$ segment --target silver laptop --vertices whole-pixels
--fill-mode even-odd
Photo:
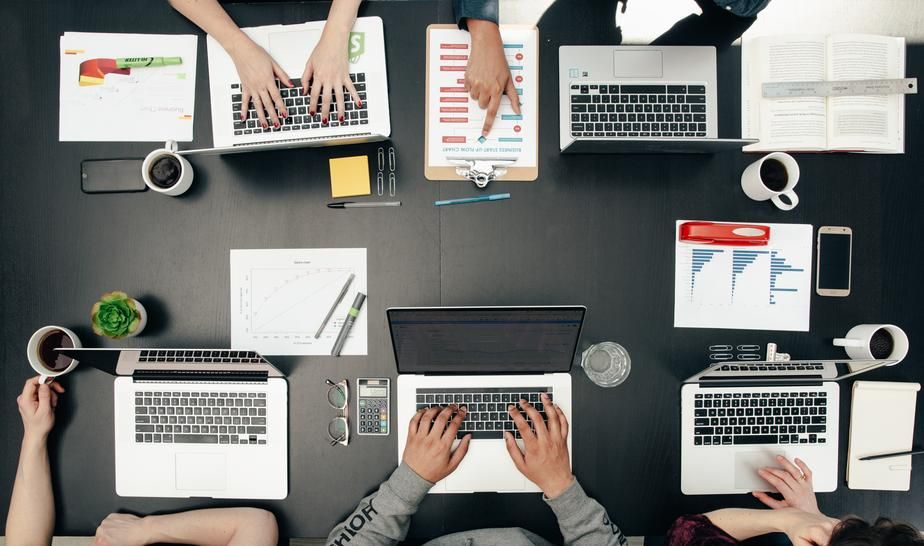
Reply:
[[[257,150],[354,143],[383,140],[390,135],[390,125],[383,25],[380,17],[360,17],[356,21],[349,38],[349,71],[362,105],[348,93],[344,94],[344,112],[338,112],[334,101],[327,126],[321,123],[320,107],[316,107],[314,116],[310,115],[310,94],[301,92],[301,79],[307,59],[320,38],[325,20],[293,25],[274,25],[241,29],[268,52],[287,74],[294,85],[292,89],[276,82],[289,114],[278,128],[262,129],[253,104],[243,105],[241,86],[234,63],[219,43],[210,36],[207,40],[211,111],[214,149],[184,151],[184,153],[231,153]],[[249,108],[248,119],[242,122],[239,117],[243,108]],[[338,121],[342,113],[344,122]]]
[[[559,51],[560,149],[564,153],[708,153],[739,149],[755,140],[718,138],[717,107],[716,52],[712,46],[560,46]]]
[[[503,431],[511,432],[521,442],[506,407],[522,398],[530,400],[541,412],[540,393],[547,392],[572,423],[570,369],[577,349],[586,308],[581,306],[551,306],[547,307],[468,307],[390,308],[387,313],[398,372],[397,387],[398,459],[402,458],[410,419],[418,409],[435,405],[462,404],[468,406],[468,415],[454,445],[466,434],[472,435],[469,451],[458,468],[449,476],[436,484],[430,493],[513,492],[540,492],[538,488],[516,469],[505,447]],[[569,454],[572,447],[569,428]]]
[[[222,349],[61,349],[68,356],[117,376],[114,386],[116,493],[121,496],[150,497],[199,497],[249,499],[284,499],[287,495],[287,383],[282,373],[257,353]]]
[[[822,360],[774,362],[758,361],[716,363],[686,380],[681,391],[681,489],[684,494],[728,494],[770,489],[770,485],[757,475],[757,469],[764,467],[780,467],[774,456],[781,454],[790,459],[798,457],[812,468],[815,492],[829,492],[837,489],[839,422],[839,381],[896,362],[892,360],[848,361]]]

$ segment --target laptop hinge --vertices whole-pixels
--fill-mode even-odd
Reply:
[[[821,387],[825,383],[821,381],[805,380],[801,379],[788,381],[772,384],[764,382],[757,382],[739,379],[710,379],[700,378],[698,381],[699,386],[705,388],[745,387],[752,387],[756,388],[763,387]],[[779,379],[778,377],[773,379]]]
[[[191,381],[202,382],[268,382],[268,371],[222,371],[200,370],[136,370],[132,375],[133,381],[137,382],[142,381],[173,382]]]

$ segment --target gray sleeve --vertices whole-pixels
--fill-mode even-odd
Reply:
[[[467,26],[466,19],[474,19],[487,20],[498,24],[498,0],[453,0],[453,11],[456,22],[460,29],[467,30]]]
[[[543,498],[552,509],[555,514],[566,545],[581,546],[602,545],[625,546],[629,543],[617,526],[610,519],[605,509],[596,501],[588,496],[575,478],[571,486],[564,493],[553,499]]]
[[[334,527],[327,539],[328,546],[366,546],[393,545],[405,538],[411,518],[433,484],[420,477],[403,462],[380,487],[376,492],[364,498],[347,518]]]

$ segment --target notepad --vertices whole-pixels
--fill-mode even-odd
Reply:
[[[908,491],[910,487],[912,457],[909,455],[879,460],[859,461],[859,457],[907,451],[912,449],[917,392],[922,388],[919,383],[858,381],[854,383],[851,412],[847,470],[847,480],[849,489],[901,491]]]
[[[342,158],[333,158],[329,160],[332,198],[370,195],[371,191],[368,161],[368,156],[354,156]]]

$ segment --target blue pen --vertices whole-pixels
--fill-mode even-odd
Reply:
[[[471,203],[509,199],[511,197],[510,193],[502,193],[500,194],[493,194],[474,197],[454,199],[435,201],[433,205],[439,206]]]

